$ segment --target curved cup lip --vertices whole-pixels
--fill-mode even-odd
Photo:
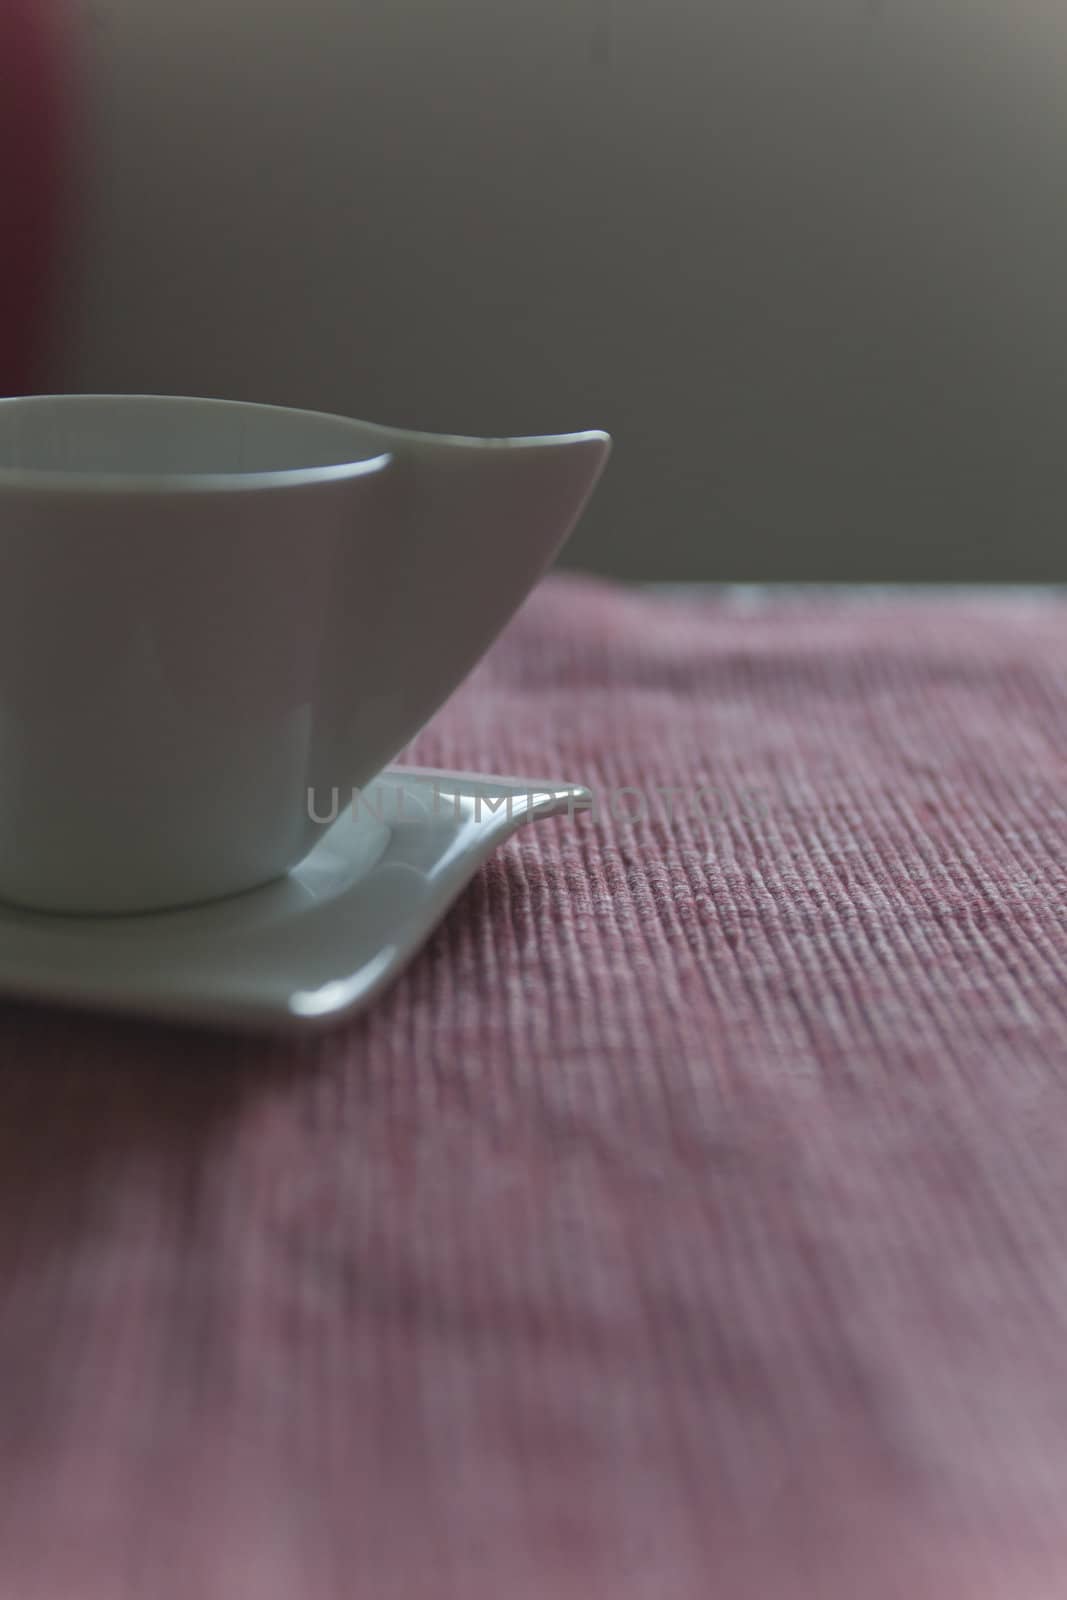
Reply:
[[[368,456],[356,456],[350,461],[322,466],[210,473],[99,472],[59,469],[0,467],[0,490],[20,490],[51,494],[142,493],[181,494],[294,488],[350,479],[383,470],[394,459],[389,440],[427,446],[433,445],[502,450],[598,442],[606,458],[612,447],[611,435],[602,430],[506,437],[486,437],[413,430],[362,421],[342,414],[231,398],[158,393],[76,392],[0,397],[0,416],[6,407],[30,408],[38,404],[78,406],[82,402],[116,401],[177,403],[203,408],[256,411],[347,426],[380,435],[383,448]]]
[[[0,491],[17,490],[71,495],[130,493],[177,494],[231,492],[302,487],[356,478],[382,471],[393,459],[391,451],[378,450],[348,461],[319,466],[244,471],[172,473],[162,472],[126,472],[8,467],[0,464]],[[200,408],[217,407],[221,410],[249,410],[336,422],[350,422],[354,419],[301,409],[240,400],[183,395],[90,392],[0,397],[0,414],[7,408],[29,409],[39,403],[77,408],[80,402],[116,401],[147,402],[160,401]]]

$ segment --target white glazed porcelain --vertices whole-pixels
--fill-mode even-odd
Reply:
[[[0,906],[0,994],[187,1022],[245,1028],[300,1031],[329,1025],[358,1011],[400,972],[479,865],[508,835],[529,819],[587,809],[589,791],[566,784],[395,767],[377,778],[352,806],[350,802],[304,861],[284,878],[249,893],[190,908],[139,916],[61,917]]]
[[[306,411],[183,397],[74,395],[0,399],[0,900],[50,912],[127,913],[210,900],[270,882],[304,859],[322,833],[331,793],[361,788],[401,750],[466,675],[548,565],[575,523],[605,463],[611,441],[601,432],[527,439],[483,440],[417,434]]]

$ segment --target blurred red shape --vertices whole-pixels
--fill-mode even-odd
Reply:
[[[65,33],[62,9],[50,0],[4,0],[0,8],[0,237],[0,395],[30,392],[41,379],[55,284],[65,140]]]

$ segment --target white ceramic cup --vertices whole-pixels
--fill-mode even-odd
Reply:
[[[515,440],[482,440],[409,433],[316,413],[236,402],[175,397],[74,395],[0,399],[0,900],[66,913],[127,913],[186,904],[246,890],[285,873],[309,852],[330,812],[330,793],[363,787],[410,740],[475,663],[566,539],[605,462],[610,440],[600,432]]]

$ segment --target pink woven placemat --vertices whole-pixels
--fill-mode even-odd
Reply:
[[[421,762],[585,780],[598,792],[598,816],[524,828],[479,877],[406,975],[365,1018],[313,1044],[247,1042],[6,1005],[0,1008],[0,1591],[5,1600],[652,1600],[881,1600],[888,1596],[1023,1600],[1067,1594],[1067,1058],[1064,777],[1067,730],[1067,610],[1054,598],[713,598],[682,603],[559,578],[544,585],[482,668],[411,752]]]

